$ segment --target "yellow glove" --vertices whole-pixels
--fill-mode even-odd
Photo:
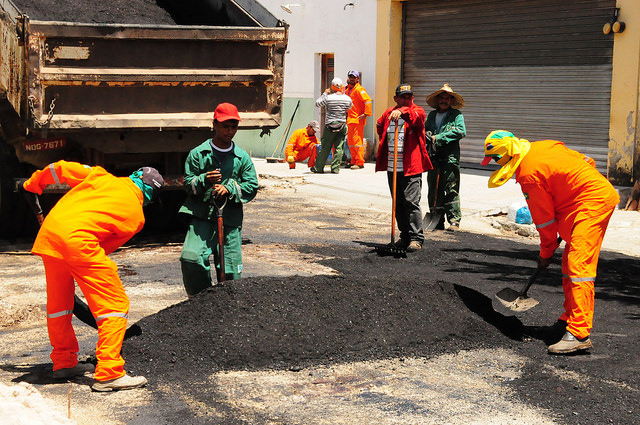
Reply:
[[[289,155],[287,158],[287,162],[290,163],[290,164],[295,162],[295,159],[293,155]]]

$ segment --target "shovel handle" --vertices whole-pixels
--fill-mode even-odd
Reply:
[[[397,183],[397,164],[398,144],[399,124],[399,120],[395,122],[394,143],[394,150],[393,171],[392,194],[392,213],[391,236],[391,244],[393,245],[395,242],[395,225],[396,205]]]
[[[542,267],[538,266],[534,272],[528,280],[526,284],[525,284],[520,292],[520,296],[525,297],[526,297],[527,293],[528,290],[543,269]],[[558,245],[562,242],[562,238],[558,236],[557,241]]]

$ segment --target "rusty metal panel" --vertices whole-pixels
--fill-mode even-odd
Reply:
[[[280,124],[283,83],[283,66],[287,40],[287,28],[158,26],[107,24],[103,25],[32,21],[29,36],[29,95],[33,100],[35,114],[34,127],[44,126],[53,131],[69,129],[133,129],[210,128],[212,112],[216,104],[224,101],[236,104],[243,119],[241,126],[247,128],[274,127]]]
[[[19,125],[17,116],[24,111],[26,80],[24,56],[24,47],[18,30],[23,28],[24,22],[11,3],[6,0],[2,0],[0,11],[0,113],[0,124],[6,133],[10,127],[15,127]]]

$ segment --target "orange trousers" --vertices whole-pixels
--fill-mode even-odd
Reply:
[[[308,158],[309,158],[308,163],[309,168],[313,167],[315,164],[317,153],[317,144],[310,144],[306,146],[306,147],[299,151],[293,151],[294,161],[293,163],[289,163],[289,168],[294,170],[296,165],[295,162],[300,162]]]
[[[53,348],[51,355],[54,370],[73,367],[78,363],[77,356],[79,349],[77,339],[71,323],[74,302],[75,280],[85,296],[90,309],[96,319],[99,337],[96,349],[97,364],[94,377],[99,381],[111,380],[124,375],[124,360],[121,355],[121,349],[127,324],[127,315],[129,307],[129,301],[118,275],[116,264],[103,253],[97,253],[84,261],[69,262],[48,256],[42,255],[45,270],[47,286],[47,324],[50,341]]]
[[[576,337],[581,339],[590,335],[593,323],[595,292],[594,287],[600,250],[609,221],[613,213],[613,209],[596,216],[588,217],[577,217],[572,229],[571,238],[566,244],[563,254],[562,262],[563,288],[565,297],[564,306],[565,311],[559,319],[567,322],[567,330]]]
[[[364,166],[364,143],[363,139],[364,129],[364,121],[360,121],[359,123],[348,123],[347,142],[351,156],[351,165],[355,165]]]

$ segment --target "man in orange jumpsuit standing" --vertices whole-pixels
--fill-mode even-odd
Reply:
[[[320,126],[318,121],[313,120],[306,126],[308,127],[295,130],[289,140],[285,150],[285,157],[289,165],[289,169],[295,169],[296,163],[309,158],[308,163],[308,167],[314,167],[317,154],[318,139],[315,134],[320,132]]]
[[[124,361],[120,353],[127,323],[129,301],[117,272],[117,266],[108,256],[143,228],[145,220],[142,207],[153,200],[164,183],[163,179],[155,168],[144,167],[127,177],[115,177],[99,166],[91,167],[74,162],[58,161],[35,173],[21,185],[23,190],[39,194],[50,184],[67,184],[72,188],[57,202],[43,222],[31,252],[42,257],[47,283],[47,327],[52,348],[53,377],[57,379],[69,378],[93,371],[93,364],[78,363],[78,343],[71,322],[74,303],[75,280],[82,291],[97,322],[99,338],[96,349],[97,364],[92,389],[96,391],[122,390],[144,386],[148,382],[143,376],[131,377],[123,369]]]
[[[352,108],[347,112],[347,124],[348,128],[347,141],[351,156],[351,163],[346,165],[352,169],[360,169],[364,168],[364,142],[363,135],[367,117],[372,115],[372,100],[365,90],[360,84],[360,76],[359,72],[351,69],[348,73],[347,83],[348,83],[344,93],[351,97],[353,104]]]
[[[539,267],[546,268],[551,262],[553,253],[558,247],[558,234],[566,243],[562,258],[563,291],[565,295],[564,312],[558,319],[567,323],[566,332],[560,341],[548,347],[549,353],[564,354],[591,348],[590,333],[592,329],[595,297],[594,288],[599,254],[608,223],[619,200],[619,196],[611,184],[596,168],[593,159],[573,150],[566,148],[562,142],[550,140],[532,142],[518,138],[508,131],[497,130],[490,133],[485,141],[485,157],[481,165],[487,165],[492,158],[502,167],[491,175],[488,187],[496,187],[505,183],[515,173],[516,181],[520,184],[540,237]]]

